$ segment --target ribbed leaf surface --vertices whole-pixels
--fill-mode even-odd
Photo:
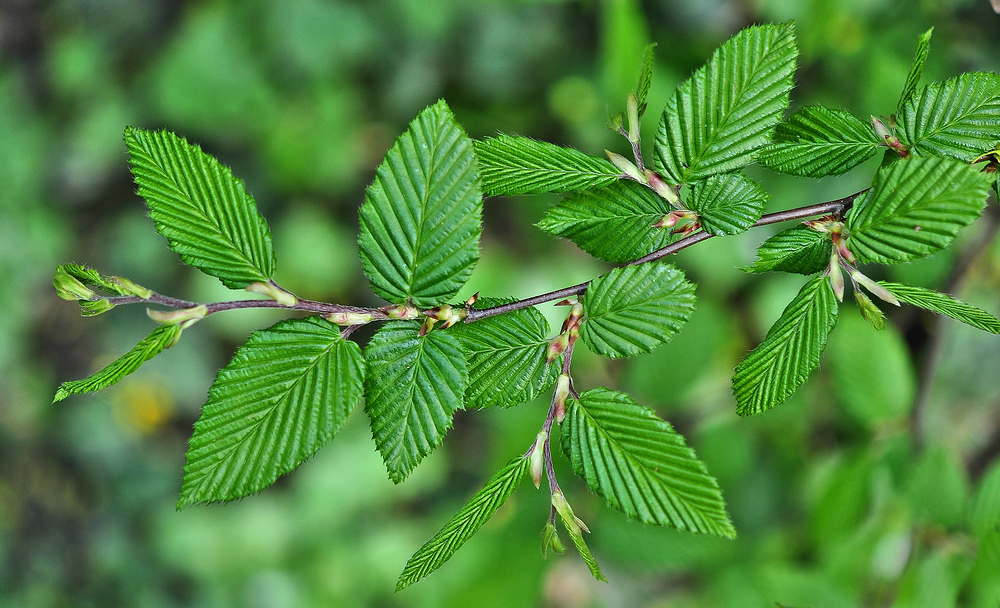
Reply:
[[[695,304],[694,285],[686,281],[682,272],[670,264],[655,262],[615,269],[603,276],[593,280],[581,299],[585,312],[585,319],[581,329],[581,335],[591,350],[605,357],[616,358],[628,357],[649,352],[674,336],[693,313]]]
[[[668,182],[679,184],[703,179],[713,174],[733,172],[752,162],[756,151],[770,141],[771,134],[788,105],[797,55],[792,24],[755,26],[744,29],[719,47],[708,62],[679,87],[664,110],[654,144],[655,166]]]
[[[502,135],[475,142],[475,150],[478,156],[484,192],[487,196],[533,194],[551,192],[564,192],[584,190],[612,183],[620,177],[621,171],[608,161],[577,150],[523,137]]]
[[[712,175],[705,180],[691,184],[691,194],[688,200],[689,207],[698,213],[702,228],[707,232],[717,236],[734,235],[746,231],[761,217],[770,197],[756,182],[739,173]]]
[[[468,386],[465,393],[465,406],[482,408],[491,407],[509,407],[530,401],[555,382],[559,371],[558,365],[546,363],[549,326],[543,315],[533,307],[465,324],[459,324],[449,331],[458,337],[466,357],[469,375]],[[504,301],[482,298],[476,306],[484,308],[500,304]]]
[[[897,104],[897,114],[901,114],[906,103],[913,97],[920,79],[929,51],[930,42],[933,31],[932,27],[920,36],[913,61],[902,91],[900,98]]]
[[[230,170],[198,147],[167,131],[148,131],[128,126],[125,136],[131,168],[139,193],[145,200],[157,231],[168,240],[169,247],[179,255],[184,262],[220,279],[228,288],[241,289],[252,283],[268,281],[274,273],[275,262],[270,231],[251,196],[246,192],[242,181],[233,176]]]
[[[758,161],[772,170],[799,176],[816,177],[842,174],[873,156],[880,142],[871,126],[861,121],[846,111],[819,106],[808,106],[802,108],[777,127],[772,142],[763,148],[758,155]]]
[[[400,590],[422,579],[439,568],[494,515],[516,489],[529,467],[529,460],[521,456],[511,461],[488,480],[482,489],[478,492],[426,543],[409,559],[398,579],[396,589]]]
[[[830,332],[836,324],[838,313],[837,302],[828,278],[821,275],[807,282],[770,329],[762,343],[745,357],[736,368],[733,380],[733,391],[738,402],[737,413],[742,416],[759,414],[781,403],[806,381],[809,375],[818,365]]]
[[[416,322],[392,322],[385,325],[371,340],[365,350],[367,369],[365,409],[369,416],[375,443],[385,462],[390,478],[396,483],[401,482],[423,458],[439,445],[452,424],[453,413],[461,407],[468,380],[468,372],[459,340],[448,331],[438,330],[421,337],[417,335],[420,325]]]
[[[144,363],[175,343],[181,333],[180,325],[161,325],[154,330],[127,353],[91,376],[80,380],[64,382],[59,386],[52,402],[59,402],[71,395],[98,391],[115,384],[128,375],[134,372]]]
[[[1000,76],[991,73],[975,72],[923,87],[904,105],[900,113],[902,131],[899,135],[915,154],[945,156],[968,162],[995,148],[1000,140]]]
[[[764,242],[758,249],[757,254],[759,259],[750,266],[743,268],[745,272],[758,273],[770,271],[779,271],[809,275],[821,271],[829,264],[832,253],[832,240],[825,234],[802,225],[775,234]]]
[[[583,393],[578,400],[570,400],[561,438],[563,450],[570,459],[577,474],[584,478],[592,490],[603,496],[611,507],[641,522],[733,538],[736,534],[727,512],[718,484],[679,433],[651,410],[636,403],[626,394],[598,387]]]
[[[881,168],[876,175],[871,189],[860,204],[856,203],[846,221],[850,234],[848,245],[861,261],[888,264],[910,261],[929,255],[948,246],[960,230],[974,221],[981,213],[985,205],[989,187],[988,177],[967,164],[945,158],[931,157],[910,157]]]
[[[901,302],[907,303],[946,316],[982,330],[995,334],[1000,333],[1000,321],[996,317],[984,310],[948,295],[928,289],[904,284],[881,281],[880,284],[895,296]]]
[[[254,332],[217,376],[190,441],[178,508],[198,502],[228,501],[260,491],[313,455],[337,432],[362,396],[364,364],[358,344],[341,339],[338,327],[317,317],[281,321],[266,329]]]
[[[668,230],[652,226],[671,210],[664,200],[649,189],[631,181],[619,181],[608,186],[593,190],[571,194],[548,210],[537,226],[545,232],[568,239],[593,256],[609,262],[622,263],[634,260],[676,241],[679,237]]]
[[[378,168],[374,182],[368,189],[360,213],[359,249],[364,271],[377,295],[393,303],[402,303],[410,299],[418,306],[427,307],[443,303],[457,292],[469,277],[479,256],[482,207],[479,177],[473,145],[456,121],[443,100],[421,112],[411,123],[407,131],[399,137]]]

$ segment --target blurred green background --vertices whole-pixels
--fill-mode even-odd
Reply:
[[[787,404],[754,419],[738,419],[727,381],[732,369],[802,284],[802,277],[741,274],[767,230],[707,242],[676,257],[698,286],[699,308],[681,335],[649,356],[613,363],[580,351],[574,370],[579,389],[605,385],[628,391],[682,430],[720,481],[741,537],[732,542],[630,524],[561,468],[571,502],[593,531],[590,542],[611,583],[594,583],[576,555],[541,560],[538,535],[548,512],[546,495],[526,486],[436,575],[398,594],[392,588],[405,560],[505,461],[526,449],[545,416],[545,399],[505,411],[459,412],[446,443],[400,487],[389,483],[360,411],[330,445],[274,487],[235,504],[174,510],[187,439],[215,372],[249,333],[280,318],[269,312],[243,311],[215,316],[185,333],[184,341],[111,390],[49,405],[58,382],[84,376],[128,349],[152,328],[141,309],[125,308],[88,321],[54,295],[50,280],[55,264],[73,261],[130,278],[161,293],[205,301],[230,298],[217,281],[182,266],[156,234],[131,183],[121,137],[125,125],[174,129],[219,157],[244,179],[275,234],[279,282],[305,297],[375,305],[356,256],[357,209],[380,158],[418,110],[444,96],[473,137],[515,132],[591,151],[626,149],[604,126],[607,108],[621,109],[647,41],[659,42],[645,138],[647,146],[667,95],[725,39],[750,22],[796,20],[801,57],[792,104],[825,103],[865,116],[892,112],[920,32],[935,27],[925,82],[972,70],[1000,71],[1000,20],[986,0],[603,0],[578,1],[342,0],[3,0],[0,14],[0,606],[238,606],[715,607],[1000,606],[1000,340],[905,308],[891,311],[891,326],[877,334],[846,304],[820,369]],[[607,267],[532,228],[552,198],[488,199],[482,259],[467,290],[523,297],[586,280]],[[1000,314],[1000,257],[995,202],[985,218],[963,234],[955,248],[883,276],[950,291]],[[871,162],[841,178],[813,182],[752,171],[774,196],[771,210],[830,200],[863,188],[875,169]]]

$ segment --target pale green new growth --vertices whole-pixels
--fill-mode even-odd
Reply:
[[[1000,335],[1000,321],[991,314],[977,307],[943,293],[920,287],[884,281],[879,283],[895,296],[898,300],[951,318],[988,332]]]
[[[861,121],[846,111],[819,106],[806,106],[797,111],[775,130],[773,141],[760,151],[758,159],[761,164],[775,171],[801,176],[818,177],[843,174],[874,155],[880,142],[870,125]]]
[[[1000,139],[1000,76],[990,73],[967,73],[940,83],[934,83],[919,89],[900,111],[899,121],[902,127],[899,137],[915,154],[945,156],[966,162],[970,162],[996,147]]]
[[[764,191],[758,183],[739,173],[713,175],[705,180],[691,184],[691,193],[687,200],[691,209],[697,212],[702,228],[707,232],[716,236],[736,235],[747,230],[762,216],[770,195]]]
[[[919,82],[929,52],[931,36],[934,28],[932,27],[922,34],[919,39],[912,64],[903,87],[901,95],[897,103],[897,114],[901,114],[904,106],[912,97]]]
[[[832,253],[832,241],[829,235],[801,225],[780,232],[766,240],[757,250],[758,260],[749,266],[742,268],[745,272],[760,273],[771,271],[779,271],[809,275],[820,271],[828,266]]]
[[[578,150],[528,138],[506,135],[499,136],[474,142],[482,177],[484,194],[488,196],[507,196],[553,192],[565,192],[585,190],[609,184],[619,179],[622,172],[606,160],[589,155]]]
[[[644,112],[647,96],[652,83],[652,75],[655,57],[655,53],[656,43],[651,43],[644,48],[642,66],[636,92],[638,107],[638,114],[640,119]]]

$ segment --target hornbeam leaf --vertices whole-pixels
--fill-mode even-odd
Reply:
[[[702,179],[714,174],[733,172],[752,162],[758,149],[770,141],[771,134],[788,105],[797,55],[792,24],[755,26],[744,29],[719,47],[708,62],[678,88],[663,112],[654,144],[654,160],[657,170],[670,183],[679,184]]]
[[[935,83],[921,88],[903,107],[900,113],[900,138],[914,154],[945,156],[968,162],[995,148],[1000,140],[1000,75],[983,72],[965,73],[941,83]]]
[[[899,100],[897,104],[897,114],[901,114],[905,105],[913,96],[920,79],[929,51],[930,42],[933,31],[933,27],[922,34],[918,40],[917,48]]]
[[[368,189],[360,213],[359,249],[364,271],[377,295],[397,305],[410,300],[419,307],[428,307],[443,303],[460,289],[470,275],[479,256],[482,204],[477,165],[472,143],[455,120],[443,99],[421,112],[397,140],[378,168],[374,182]]]
[[[712,175],[705,180],[692,184],[688,203],[692,210],[697,211],[702,228],[707,232],[717,236],[734,235],[746,231],[761,217],[770,197],[756,182],[739,173]]]
[[[361,398],[365,364],[358,344],[341,338],[338,327],[317,317],[281,321],[268,328],[254,332],[217,376],[190,441],[178,509],[197,502],[230,501],[264,489],[318,451],[340,428]]]
[[[819,276],[806,283],[770,329],[762,343],[745,357],[736,368],[733,380],[733,391],[738,402],[737,413],[742,416],[762,413],[787,399],[808,377],[818,365],[830,332],[836,324],[838,313],[837,301],[827,276]]]
[[[691,316],[695,305],[694,285],[685,280],[683,273],[671,264],[653,262],[644,264],[615,269],[603,276],[593,280],[581,299],[586,314],[580,333],[591,350],[605,357],[620,358],[650,352],[657,346],[671,339]]]
[[[401,590],[425,577],[439,568],[494,515],[515,490],[529,467],[528,458],[518,457],[509,462],[505,467],[490,477],[482,489],[473,496],[443,527],[408,560],[397,582],[396,590]]]
[[[571,240],[586,252],[602,260],[614,263],[630,262],[680,239],[669,230],[652,226],[671,210],[664,200],[649,189],[635,182],[623,180],[598,189],[571,194],[548,210],[537,226],[545,232]]]
[[[636,403],[626,394],[597,387],[569,401],[561,437],[563,450],[571,461],[577,474],[585,479],[590,488],[605,498],[611,507],[641,522],[734,538],[736,533],[725,506],[718,484],[679,433],[651,410]]]
[[[167,239],[170,248],[178,254],[184,262],[220,279],[228,287],[240,290],[253,283],[268,281],[276,271],[270,231],[251,196],[246,192],[242,181],[233,176],[230,170],[195,145],[168,131],[150,131],[128,126],[125,135],[131,169],[140,194],[145,200],[157,231]]]
[[[563,519],[563,524],[575,547],[587,566],[592,576],[597,580],[606,583],[607,579],[603,574],[597,561],[589,549],[581,532],[578,531],[572,527]]]
[[[180,325],[161,325],[154,330],[127,353],[91,376],[80,380],[64,382],[59,387],[52,402],[57,402],[75,394],[99,391],[118,382],[128,375],[136,371],[142,364],[176,343],[180,336],[181,330]]]
[[[478,155],[484,193],[488,196],[506,196],[552,192],[565,192],[585,190],[609,184],[619,179],[621,171],[605,159],[592,156],[578,150],[524,137],[500,135],[496,137],[475,141],[475,150]]]
[[[458,338],[445,330],[432,331],[422,337],[418,335],[420,322],[388,322],[371,340],[365,350],[367,366],[365,409],[369,416],[374,439],[386,465],[390,478],[396,483],[401,482],[424,457],[440,444],[451,425],[453,413],[461,408],[468,381],[468,371]]]
[[[809,106],[801,108],[775,129],[773,141],[760,151],[757,161],[772,170],[799,176],[818,177],[842,174],[873,156],[880,143],[871,126],[861,121],[846,111],[819,106]]]
[[[753,265],[741,269],[746,272],[759,273],[770,271],[779,271],[809,275],[820,271],[828,266],[832,253],[832,241],[828,235],[803,225],[799,225],[776,234],[766,240],[757,250],[758,259]]]
[[[860,203],[856,202],[847,218],[846,225],[849,231],[848,245],[861,263],[870,262],[889,264],[910,261],[929,255],[948,246],[962,228],[972,223],[980,214],[985,206],[990,182],[989,177],[968,164],[940,157],[909,157],[878,170],[871,189]]]
[[[643,55],[643,63],[637,88],[636,94],[638,105],[638,114],[640,118],[645,110],[646,99],[652,82],[652,75],[655,58],[655,51],[656,43],[651,43],[645,47]]]
[[[889,282],[881,281],[878,283],[884,287],[900,301],[946,316],[982,330],[996,334],[1000,333],[1000,320],[991,314],[975,306],[942,293],[921,287]]]

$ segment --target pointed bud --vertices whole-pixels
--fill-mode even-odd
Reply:
[[[170,311],[162,311],[147,309],[147,314],[150,318],[158,323],[166,325],[180,325],[183,329],[202,319],[208,314],[207,306],[203,304],[195,307]]]
[[[883,142],[886,145],[899,153],[900,157],[905,158],[909,156],[909,151],[901,142],[886,126],[882,120],[874,116],[871,116],[871,123],[876,134]]]
[[[627,98],[627,113],[629,126],[628,135],[629,142],[639,142],[640,138],[639,105],[637,97],[634,92],[630,92]]]
[[[576,297],[572,297],[560,301],[554,304],[554,306],[571,306],[577,303],[578,299]]]
[[[833,240],[836,246],[837,253],[840,257],[843,260],[852,266],[856,264],[856,257],[847,247],[846,242],[839,236]]]
[[[560,490],[558,490],[552,493],[551,503],[561,518],[568,531],[572,534],[578,536],[584,531],[590,533],[589,529],[583,521],[575,515],[571,507]]]
[[[115,305],[110,302],[106,299],[99,299],[97,300],[79,300],[78,302],[81,308],[82,315],[86,317],[95,316],[111,310]]]
[[[615,114],[609,114],[608,119],[607,128],[612,131],[619,132],[624,132],[625,114],[620,112]]]
[[[546,362],[550,363],[554,361],[565,351],[568,346],[568,337],[562,333],[550,340],[547,350]]]
[[[268,297],[282,305],[288,307],[294,306],[298,303],[298,299],[292,294],[279,287],[272,282],[256,282],[247,286],[245,290],[252,293],[256,293]]]
[[[640,183],[647,184],[646,178],[636,165],[623,156],[607,150],[604,150],[610,160],[617,168],[623,172],[623,175]]]
[[[563,554],[565,551],[565,547],[559,538],[555,526],[550,522],[546,522],[542,532],[542,539],[541,550],[543,558],[547,558],[549,548],[557,554]]]
[[[832,289],[838,301],[842,303],[845,289],[845,283],[840,264],[839,258],[836,252],[832,256],[828,268],[828,272],[830,279]]]
[[[579,326],[580,322],[582,319],[584,310],[582,304],[576,302],[572,307],[570,312],[564,321],[560,332],[561,334],[567,332],[573,328]]]
[[[657,174],[650,169],[646,169],[644,175],[646,179],[643,183],[645,183],[672,206],[677,209],[683,208],[676,191]]]
[[[699,221],[693,221],[686,224],[682,227],[674,230],[671,234],[681,234],[683,238],[689,235],[702,227]]]
[[[680,216],[675,212],[670,212],[662,217],[662,218],[652,225],[655,228],[672,228],[680,221]]]
[[[67,301],[88,300],[96,295],[94,291],[89,288],[78,279],[64,270],[61,266],[56,271],[53,278],[53,283],[59,297]]]
[[[129,295],[136,296],[144,300],[148,300],[152,296],[153,292],[149,289],[141,286],[123,277],[114,276],[109,279],[121,288],[121,290]]]
[[[861,314],[866,320],[870,321],[876,330],[881,331],[885,328],[885,317],[883,313],[868,296],[859,290],[855,289],[854,292],[856,302]]]
[[[851,272],[851,277],[854,282],[863,286],[870,292],[884,301],[898,307],[900,303],[896,297],[883,286],[864,275],[856,269]]]
[[[385,314],[391,319],[396,320],[412,320],[418,318],[419,312],[414,306],[399,305],[395,306],[388,306],[378,309]]]
[[[373,320],[373,315],[369,313],[345,312],[331,312],[323,317],[330,322],[339,326],[351,326],[367,324]]]
[[[556,386],[553,403],[555,410],[555,419],[556,423],[561,424],[565,418],[566,412],[566,402],[569,395],[570,383],[570,376],[564,373],[559,375]]]
[[[548,439],[548,433],[543,430],[537,434],[535,443],[532,450],[529,460],[531,476],[536,489],[540,487],[544,464],[544,446]]]
[[[424,321],[418,333],[418,337],[424,336],[433,330],[435,323],[437,322],[435,318],[431,317],[427,317]]]
[[[465,318],[467,314],[467,309],[455,309],[453,308],[450,316],[446,319],[444,324],[442,328],[446,329],[456,324]]]
[[[473,307],[478,300],[480,296],[480,292],[478,291],[465,301],[465,305],[467,309]]]

